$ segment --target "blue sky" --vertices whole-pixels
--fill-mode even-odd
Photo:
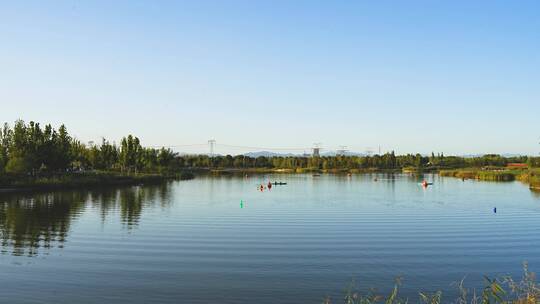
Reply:
[[[324,148],[333,149],[341,145],[357,151],[380,146],[383,151],[459,154],[482,153],[511,153],[538,154],[540,147],[540,1],[169,1],[8,1],[0,5],[0,119],[11,123],[18,118],[56,124],[63,123],[83,141],[98,140],[103,136],[115,141],[127,133],[137,134],[146,145],[202,144],[212,137],[219,143],[243,146],[284,148],[309,147],[315,142],[322,142]],[[238,153],[243,151],[222,147],[220,153]]]

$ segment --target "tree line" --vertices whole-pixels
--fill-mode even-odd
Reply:
[[[503,167],[510,163],[526,163],[533,167],[540,167],[540,158],[523,156],[513,157],[508,157],[492,154],[475,157],[444,156],[441,152],[435,156],[434,152],[429,156],[418,154],[395,155],[394,151],[380,155],[364,156],[327,156],[315,157],[297,156],[269,157],[261,156],[254,158],[242,155],[230,156],[232,155],[210,157],[206,155],[192,155],[179,157],[181,166],[185,168],[261,168],[294,169],[334,170],[349,169],[387,169],[396,170],[405,168],[428,169],[481,167]]]
[[[48,124],[43,127],[38,123],[32,121],[27,124],[21,120],[17,120],[12,128],[6,123],[0,131],[0,174],[10,173],[15,174],[28,174],[33,175],[45,173],[58,173],[89,170],[118,171],[126,174],[144,172],[159,173],[170,172],[179,168],[177,154],[169,149],[158,149],[142,147],[139,139],[131,134],[121,139],[120,146],[103,139],[100,145],[86,145],[68,133],[67,128],[62,124],[57,130]]]
[[[62,124],[57,130],[48,124],[43,127],[38,123],[19,120],[11,127],[6,123],[0,130],[0,174],[26,174],[31,175],[91,170],[114,171],[127,174],[136,173],[172,173],[187,169],[233,168],[240,169],[257,168],[335,170],[346,169],[400,169],[408,167],[417,168],[457,168],[495,166],[500,167],[512,163],[526,163],[532,167],[540,167],[540,158],[523,156],[509,157],[493,154],[476,157],[468,157],[446,156],[441,153],[428,155],[415,154],[397,155],[392,151],[381,155],[363,156],[330,156],[314,157],[300,156],[268,157],[262,156],[254,158],[242,155],[211,156],[205,155],[180,155],[167,148],[158,149],[144,147],[136,136],[130,135],[123,137],[118,145],[105,139],[99,144],[84,144],[68,133],[67,128]]]

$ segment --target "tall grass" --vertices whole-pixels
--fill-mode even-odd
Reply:
[[[518,180],[529,184],[531,189],[540,190],[540,169],[516,170],[501,169],[495,170],[484,170],[473,168],[471,169],[464,169],[442,170],[438,172],[440,176],[463,178],[464,179],[473,179],[489,181],[511,181]]]
[[[540,303],[540,285],[536,282],[536,278],[535,274],[529,271],[527,263],[523,264],[523,276],[518,282],[507,276],[495,278],[484,277],[484,287],[480,290],[466,288],[463,279],[455,285],[459,293],[458,299],[445,299],[442,292],[438,291],[433,293],[425,292],[419,292],[417,299],[411,299],[400,296],[399,291],[401,284],[401,280],[397,279],[391,292],[387,295],[381,295],[373,290],[371,290],[364,294],[359,292],[354,282],[347,288],[342,303],[349,304],[404,304],[409,303],[438,304],[445,303],[468,304],[536,304]],[[328,297],[323,300],[323,304],[329,304],[334,303]]]
[[[507,170],[503,169],[499,170],[482,170],[472,168],[474,169],[465,169],[445,170],[441,170],[438,174],[442,176],[453,177],[468,179],[474,179],[488,181],[513,181],[524,173],[527,174],[527,172],[522,170]]]
[[[514,172],[508,171],[499,172],[497,171],[479,171],[477,174],[477,179],[481,180],[490,181],[511,181],[515,180],[516,176]]]
[[[540,175],[536,175],[536,174],[534,175],[530,175],[529,178],[530,187],[533,189],[537,189],[540,190]]]
[[[439,175],[443,176],[470,179],[477,179],[478,177],[478,169],[458,169],[454,170],[440,170]]]

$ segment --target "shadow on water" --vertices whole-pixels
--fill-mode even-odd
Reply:
[[[34,256],[40,254],[40,248],[46,252],[51,248],[63,248],[73,223],[82,215],[89,206],[99,210],[102,221],[106,220],[107,216],[119,215],[125,229],[130,229],[138,225],[144,208],[154,206],[163,208],[169,206],[171,201],[170,184],[165,183],[160,185],[142,186],[119,188],[107,188],[87,190],[72,191],[13,193],[6,193],[0,194],[0,231],[1,253],[19,256]]]

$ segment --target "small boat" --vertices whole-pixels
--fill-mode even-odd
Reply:
[[[287,183],[285,182],[277,182],[275,181],[271,184],[276,185],[287,185]]]
[[[321,175],[319,174],[314,174],[311,176],[315,177],[319,177]]]
[[[426,187],[434,184],[432,182],[428,182],[424,180],[425,181],[422,181],[421,185],[424,187]]]

